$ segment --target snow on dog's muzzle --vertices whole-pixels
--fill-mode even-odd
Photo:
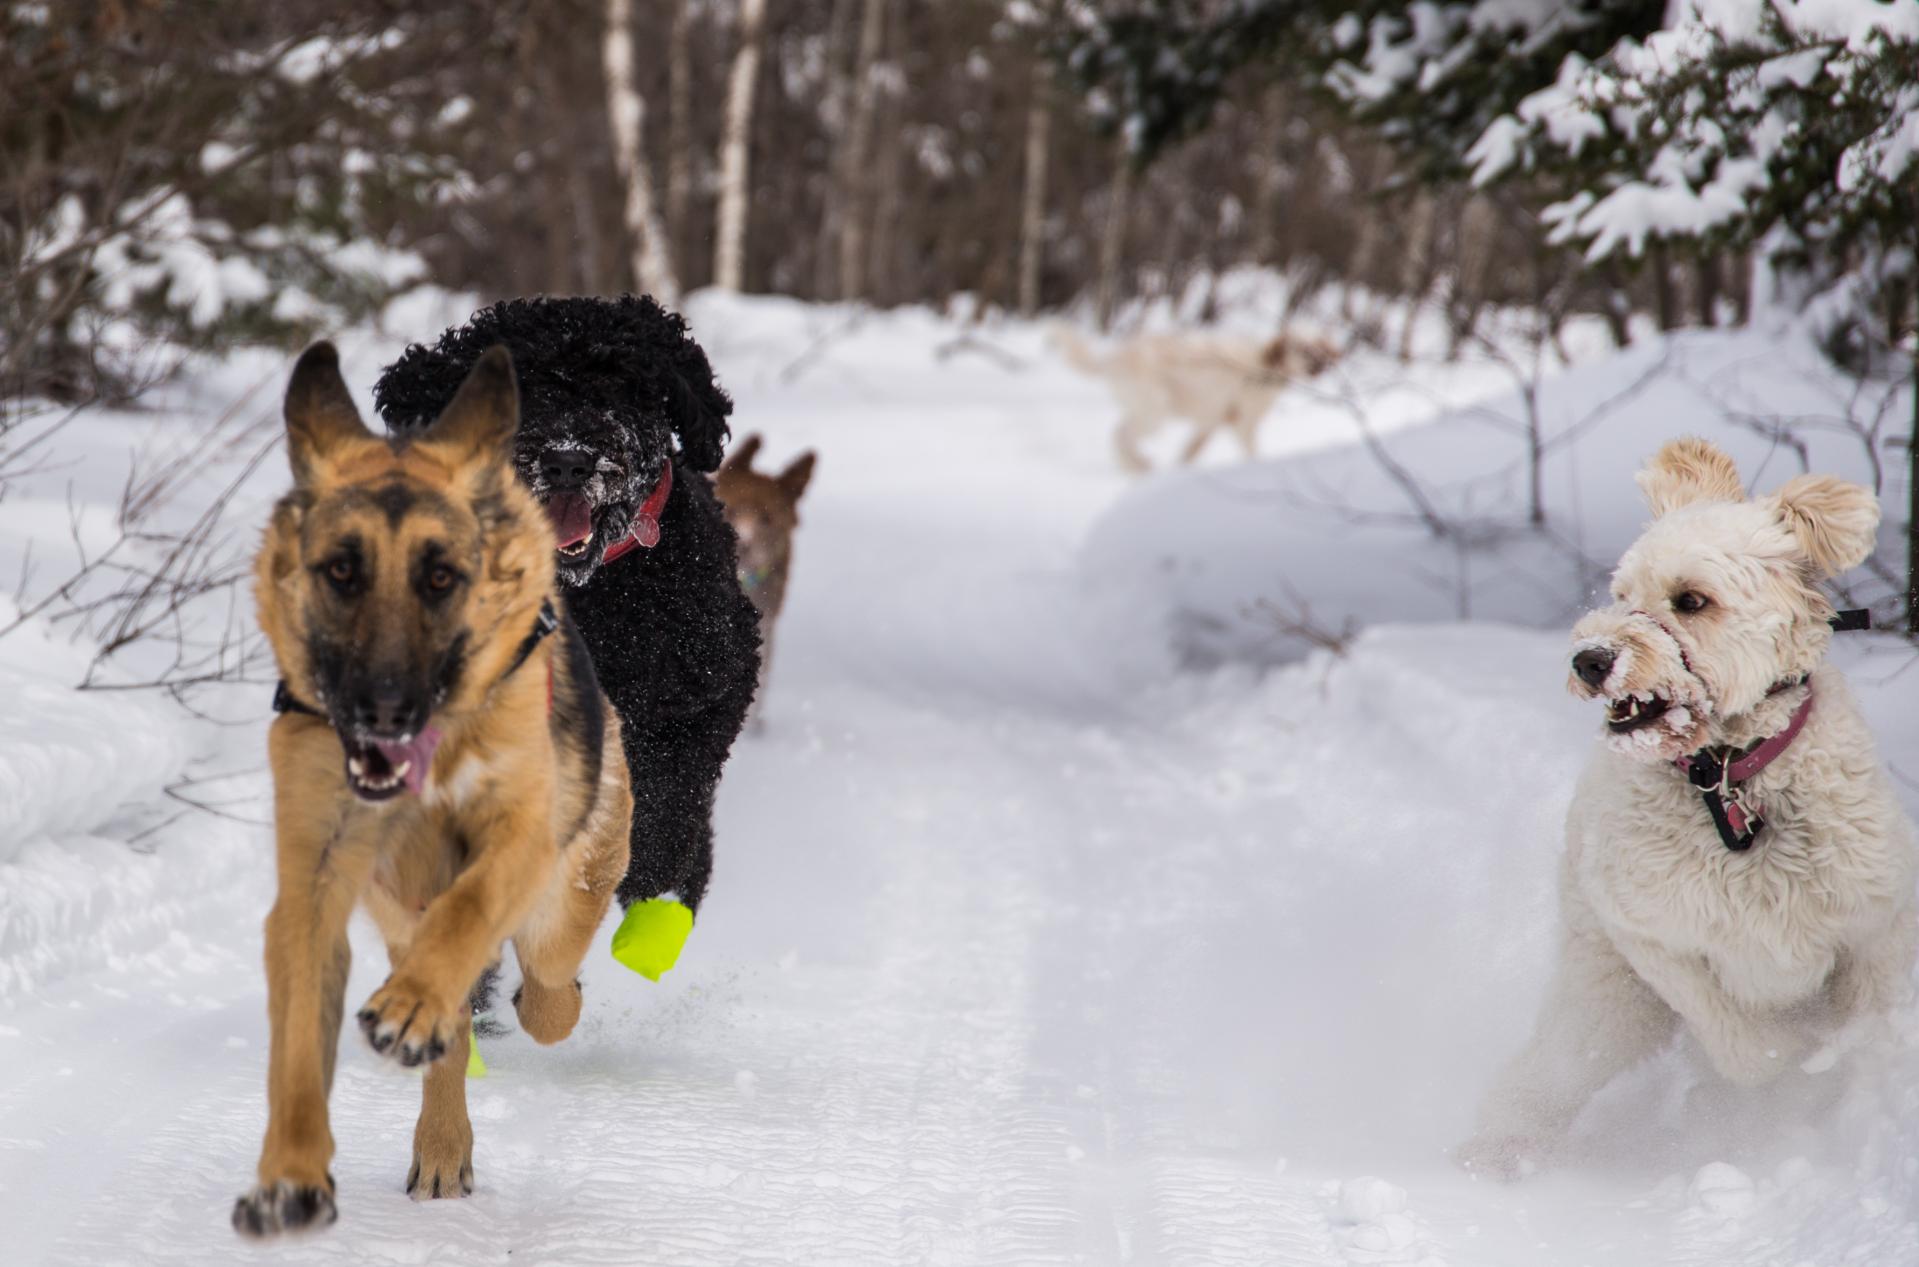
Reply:
[[[1646,612],[1615,607],[1589,614],[1574,627],[1568,688],[1583,698],[1602,699],[1608,703],[1605,736],[1613,750],[1650,761],[1670,761],[1697,748],[1713,705],[1703,683],[1692,670],[1684,647],[1675,633]]]

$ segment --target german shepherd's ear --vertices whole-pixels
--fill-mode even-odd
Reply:
[[[801,454],[776,477],[776,481],[789,501],[796,504],[806,490],[813,472],[816,460],[816,452],[809,450]]]
[[[343,444],[375,438],[362,423],[339,370],[337,349],[329,342],[321,341],[308,348],[298,360],[291,375],[284,406],[290,462],[297,485],[311,485],[323,475],[332,456]]]
[[[463,459],[479,459],[491,464],[510,463],[520,416],[518,392],[511,356],[504,344],[495,344],[479,359],[439,418],[416,437],[416,442],[451,448]]]
[[[722,466],[722,471],[750,471],[755,457],[761,448],[762,438],[758,432],[749,435],[732,448]]]

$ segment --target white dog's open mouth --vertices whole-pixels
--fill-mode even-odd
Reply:
[[[1609,701],[1607,720],[1609,730],[1616,735],[1626,735],[1657,723],[1668,713],[1672,706],[1672,700],[1655,693],[1639,693]]]

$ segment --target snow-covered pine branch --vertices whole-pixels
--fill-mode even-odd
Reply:
[[[1480,185],[1523,173],[1547,175],[1567,192],[1543,213],[1558,241],[1578,246],[1595,260],[1617,253],[1639,256],[1650,243],[1751,247],[1783,227],[1794,253],[1841,254],[1860,248],[1900,248],[1915,229],[1913,177],[1919,142],[1919,5],[1853,0],[1719,4],[1692,0],[1670,26],[1642,39],[1625,39],[1596,61],[1568,58],[1554,81],[1490,124],[1468,155]]]

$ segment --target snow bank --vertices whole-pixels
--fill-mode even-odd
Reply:
[[[1470,1180],[1449,1163],[1479,1095],[1526,1033],[1552,962],[1560,823],[1598,718],[1562,691],[1565,609],[1587,597],[1570,563],[1513,547],[1514,441],[1484,409],[1390,435],[1389,447],[1440,486],[1442,506],[1495,536],[1471,574],[1474,606],[1545,630],[1457,621],[1419,534],[1336,405],[1291,393],[1266,428],[1288,461],[1127,481],[1110,459],[1111,399],[1049,353],[1043,327],[698,295],[693,324],[773,461],[817,447],[765,729],[738,745],[718,797],[715,888],[680,967],[656,986],[590,953],[581,1030],[554,1050],[516,1034],[488,1043],[489,1077],[470,1084],[480,1187],[472,1200],[418,1208],[400,1191],[419,1080],[345,1038],[332,1100],[341,1223],[284,1251],[302,1262],[494,1262],[502,1245],[540,1245],[543,1261],[1357,1264],[1560,1267],[1677,1262],[1708,1266],[1919,1262],[1919,1063],[1904,1039],[1757,1092],[1723,1087],[1683,1042],[1619,1081],[1582,1118],[1561,1169],[1513,1188]],[[259,924],[272,895],[262,683],[208,696],[213,726],[134,693],[81,720],[73,648],[0,643],[1,690],[32,690],[0,765],[39,760],[40,735],[108,748],[76,811],[24,772],[37,827],[0,871],[0,1195],[24,1211],[8,1249],[19,1262],[207,1264],[237,1253],[225,1217],[259,1150],[267,1048]],[[1581,426],[1661,350],[1575,369],[1548,384],[1553,527],[1599,562],[1640,520],[1630,469],[1668,430],[1709,426],[1688,386],[1761,412],[1833,416],[1809,349],[1741,335],[1675,340],[1669,378]],[[64,537],[63,483],[90,514],[110,505],[133,447],[191,435],[190,420],[238,408],[273,424],[285,358],[245,356],[195,365],[142,416],[90,412],[63,441],[68,468],[0,507],[0,566],[29,530]],[[1371,621],[1342,654],[1309,653],[1282,667],[1168,673],[1168,630],[1216,617],[1212,655],[1245,654],[1248,598],[1287,594],[1282,581],[1331,614]],[[1838,649],[1902,787],[1919,787],[1919,676],[1902,641],[1847,638]],[[423,294],[340,342],[359,399],[398,344],[464,315]],[[1797,457],[1719,424],[1763,485],[1796,470]],[[358,1005],[387,971],[376,931],[359,926],[349,1004]],[[276,460],[242,488],[234,522],[252,527],[287,478]],[[1421,369],[1398,389],[1405,422],[1438,399]],[[181,812],[157,787],[182,776],[219,814]],[[1811,462],[1847,471],[1844,439],[1812,427]],[[1497,373],[1480,365],[1448,387],[1486,396]]]
[[[53,988],[70,976],[96,979],[130,971],[157,983],[198,952],[180,940],[199,923],[237,918],[241,930],[257,929],[270,869],[261,731],[271,682],[241,681],[196,695],[197,716],[158,690],[77,690],[94,655],[86,631],[68,614],[57,627],[38,616],[0,636],[0,927],[0,1009]],[[121,496],[131,478],[188,459],[142,528],[163,531],[190,523],[231,488],[231,501],[210,546],[215,559],[245,566],[270,503],[287,485],[284,462],[274,454],[287,358],[278,351],[250,347],[224,357],[186,356],[180,376],[149,393],[139,409],[83,410],[49,438],[35,471],[13,479],[0,500],[0,596],[21,588],[30,603],[72,575],[82,556],[97,560],[115,543]],[[338,336],[350,383],[369,417],[373,373],[409,339],[426,339],[473,311],[473,298],[423,286],[393,301],[375,326]],[[251,596],[243,581],[180,612],[179,623],[124,650],[99,676],[104,685],[127,685],[169,668],[176,632],[199,646],[252,638]],[[138,539],[120,544],[113,564],[154,566],[164,548]],[[78,596],[93,599],[124,582],[124,573],[102,567]],[[0,627],[11,626],[18,612],[13,599],[0,597]]]
[[[152,803],[183,770],[192,740],[178,714],[139,694],[73,691],[72,685],[86,670],[86,653],[33,627],[25,627],[0,640],[0,740],[0,864],[14,860],[28,843],[45,837],[94,833],[131,808]],[[0,624],[10,623],[16,613],[0,602]]]
[[[1678,435],[1701,434],[1733,453],[1750,485],[1763,491],[1806,469],[1835,473],[1874,485],[1889,506],[1904,503],[1903,452],[1846,429],[1850,382],[1836,375],[1808,342],[1791,333],[1745,331],[1675,334],[1566,371],[1539,383],[1544,530],[1529,527],[1523,400],[1512,390],[1379,440],[1381,451],[1408,474],[1449,531],[1440,537],[1423,521],[1420,505],[1356,437],[1335,448],[1238,468],[1165,475],[1121,500],[1088,537],[1080,564],[1090,594],[1128,630],[1140,655],[1171,652],[1183,663],[1294,659],[1310,644],[1304,626],[1333,636],[1373,621],[1491,620],[1561,629],[1598,594],[1618,555],[1647,518],[1631,475],[1660,444]],[[1859,604],[1889,597],[1888,586],[1860,573],[1848,579]],[[1290,419],[1282,413],[1267,429],[1284,431]],[[1897,528],[1888,522],[1881,541],[1891,544]],[[1904,416],[1896,396],[1888,415]]]

